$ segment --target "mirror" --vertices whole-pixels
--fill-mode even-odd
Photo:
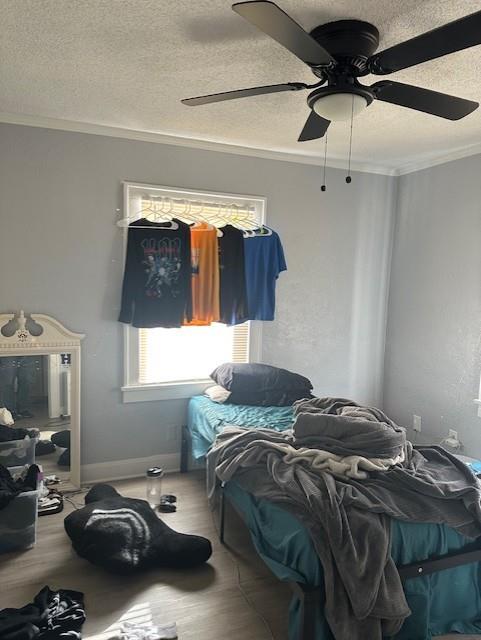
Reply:
[[[14,434],[21,441],[27,435],[38,438],[33,459],[33,447],[26,460],[30,463],[34,460],[43,470],[44,476],[57,476],[60,490],[80,487],[80,344],[84,335],[70,331],[50,316],[37,314],[26,317],[21,310],[18,314],[0,314],[0,464],[2,464],[2,449],[8,454],[10,450],[2,448],[2,437],[4,441],[12,440],[11,428],[22,430]]]
[[[57,476],[62,483],[70,480],[71,422],[71,353],[66,353],[45,355],[21,355],[0,357],[0,406],[10,411],[14,421],[13,428],[27,430],[30,435],[35,435],[38,439],[35,454],[36,463],[41,465],[45,476]]]

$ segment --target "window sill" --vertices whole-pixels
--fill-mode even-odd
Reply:
[[[205,389],[214,384],[212,380],[208,379],[204,380],[199,380],[157,384],[131,385],[121,387],[123,403],[145,402],[178,399],[186,399],[203,393]]]

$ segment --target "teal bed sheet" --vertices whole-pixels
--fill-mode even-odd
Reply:
[[[204,457],[217,435],[225,425],[231,425],[274,429],[278,431],[284,431],[292,426],[294,418],[292,406],[282,407],[263,407],[247,405],[221,404],[214,402],[205,396],[195,396],[189,401],[188,410],[188,427],[191,437],[192,456],[196,459]]]
[[[319,604],[316,617],[316,640],[334,640],[324,616],[325,593],[322,567],[306,530],[293,515],[269,501],[256,499],[234,482],[229,482],[225,488],[226,494],[249,528],[253,542],[259,555],[279,579],[285,581],[293,581],[320,587]],[[405,622],[395,640],[430,640],[433,636],[451,633],[481,634],[481,563],[473,563],[405,581],[405,592],[412,614]],[[396,564],[403,565],[458,550],[473,542],[444,525],[409,523],[393,520],[392,527],[392,554]],[[289,613],[289,640],[297,640],[300,611],[300,601],[293,595]]]

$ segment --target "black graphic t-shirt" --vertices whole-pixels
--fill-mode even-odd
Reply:
[[[169,228],[162,224],[154,223],[142,218],[129,225],[127,248],[119,321],[141,328],[164,327],[181,327],[185,318],[192,319],[190,227],[179,220],[172,220],[178,228]]]
[[[229,224],[221,229],[223,235],[218,239],[219,253],[220,279],[220,321],[231,326],[244,322],[248,317],[244,256],[244,243],[243,232]]]

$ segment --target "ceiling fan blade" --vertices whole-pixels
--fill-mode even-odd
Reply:
[[[327,66],[335,61],[324,48],[284,11],[273,2],[262,0],[249,2],[241,2],[233,5],[232,9],[252,24],[278,42],[307,64],[311,66]]]
[[[298,142],[301,142],[323,138],[330,124],[329,120],[323,118],[311,110],[311,112],[306,122],[298,139]]]
[[[427,113],[451,120],[458,120],[466,116],[479,107],[479,103],[449,95],[410,85],[387,80],[378,82],[371,86],[376,99]]]
[[[448,54],[481,44],[481,11],[472,14],[425,33],[373,55],[368,62],[371,73],[381,75],[392,73]]]
[[[213,94],[180,100],[184,105],[191,106],[195,106],[219,102],[241,98],[273,93],[288,91],[296,91],[308,88],[306,84],[302,83],[287,83],[285,84],[271,85],[256,87]]]

